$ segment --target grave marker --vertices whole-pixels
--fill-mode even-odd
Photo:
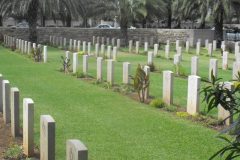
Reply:
[[[173,80],[174,76],[172,71],[163,71],[163,100],[167,105],[171,105],[173,102]]]
[[[67,142],[66,149],[67,147],[66,152],[67,152],[66,155],[66,160],[88,160],[88,152],[87,148],[81,141],[77,140],[68,140]]]
[[[130,84],[130,79],[129,74],[130,76],[131,64],[128,62],[124,62],[123,65],[123,84]]]
[[[28,98],[24,98],[23,101],[23,150],[25,155],[29,156],[29,157],[34,155],[34,104],[33,100]]]
[[[41,159],[46,160],[55,160],[55,120],[49,115],[42,115],[40,118],[40,155]]]
[[[200,88],[200,84],[201,78],[197,76],[193,75],[192,75],[188,77],[188,92],[187,107],[187,111],[190,115],[194,115],[199,113],[199,106],[200,96],[199,92]]]

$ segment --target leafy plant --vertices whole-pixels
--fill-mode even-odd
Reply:
[[[41,46],[37,46],[36,48],[32,48],[31,53],[32,56],[35,62],[41,62],[43,57],[42,54],[42,50]]]
[[[7,159],[19,159],[24,158],[23,149],[22,147],[17,145],[14,145],[9,148],[7,150],[4,155],[4,158]]]
[[[178,64],[179,65],[174,65],[174,69],[176,74],[179,76],[186,76],[186,74],[184,68],[183,69],[182,65]]]
[[[152,100],[150,104],[152,107],[159,108],[165,108],[167,106],[163,100],[161,99],[155,99],[153,100]]]
[[[86,78],[88,76],[86,75],[82,72],[78,71],[76,74],[76,77],[79,78]]]
[[[150,82],[149,79],[149,74],[148,76],[142,68],[141,65],[138,65],[136,72],[136,74],[134,78],[134,88],[138,93],[138,95],[140,102],[144,103],[146,99],[146,95],[145,94],[147,90],[149,87]]]
[[[154,63],[150,64],[147,65],[150,67],[150,71],[152,72],[156,71],[156,68]]]
[[[239,85],[234,87],[230,91],[228,88],[224,87],[225,83],[219,81],[222,79],[216,79],[212,72],[211,77],[211,85],[203,89],[204,97],[204,101],[208,102],[207,103],[208,112],[209,112],[213,109],[218,107],[220,105],[226,110],[230,112],[231,115],[225,119],[225,120],[230,118],[237,114],[238,114],[238,119],[236,119],[234,123],[228,128],[222,131],[221,134],[228,133],[232,136],[233,140],[227,138],[220,135],[220,136],[217,137],[228,143],[228,145],[224,147],[217,152],[212,156],[211,155],[210,160],[211,160],[219,156],[225,159],[226,160],[230,160],[235,159],[240,157],[240,112],[239,108],[240,104],[239,98],[240,89]]]
[[[70,63],[70,59],[66,57],[65,59],[62,55],[61,57],[63,68],[64,73],[69,73],[71,64]]]

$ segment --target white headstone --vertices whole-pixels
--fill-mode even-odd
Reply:
[[[95,44],[95,56],[98,57],[99,55],[99,44],[97,44],[99,43]]]
[[[170,50],[170,46],[169,45],[165,45],[165,58],[167,59],[171,58],[169,56]]]
[[[119,49],[121,46],[121,40],[119,39],[117,39],[117,48]]]
[[[201,78],[197,76],[193,75],[192,75],[188,77],[188,92],[187,107],[187,111],[190,115],[194,115],[199,113],[199,106],[200,96],[199,92],[200,88],[200,84]]]
[[[177,54],[175,54],[174,57],[174,65],[179,65],[181,61],[181,55]]]
[[[217,41],[215,39],[213,42],[213,51],[216,51],[217,47]]]
[[[49,115],[41,115],[40,120],[40,155],[41,159],[46,160],[55,160],[55,120]]]
[[[103,58],[102,57],[98,57],[97,60],[97,79],[98,81],[102,81],[102,70]]]
[[[146,64],[151,65],[153,64],[153,52],[148,52],[148,63]]]
[[[3,112],[3,77],[1,73],[0,76],[0,112]]]
[[[73,53],[73,73],[77,73],[78,67],[78,53]]]
[[[72,43],[72,39],[70,39],[69,42],[69,50],[72,51],[73,50],[72,45],[73,41]]]
[[[7,80],[3,80],[2,83],[2,87],[3,103],[3,119],[5,124],[7,124],[11,122],[11,118],[10,103],[10,82]]]
[[[228,68],[228,54],[230,53],[227,52],[223,52],[222,61],[222,68],[223,70],[227,70]]]
[[[86,54],[86,41],[83,41],[83,53]]]
[[[133,41],[131,39],[129,42],[129,53],[133,53],[132,52]]]
[[[28,156],[29,157],[34,155],[34,104],[33,100],[28,98],[24,98],[23,101],[23,148],[24,154]]]
[[[81,50],[81,41],[79,40],[76,42],[78,43],[77,47],[77,51],[80,52]]]
[[[189,53],[189,49],[190,43],[189,41],[186,41],[186,52]]]
[[[86,76],[88,73],[88,57],[90,56],[86,55],[83,55],[83,72]]]
[[[107,58],[110,59],[112,58],[111,53],[112,48],[113,47],[109,46],[107,48]]]
[[[148,66],[144,66],[144,71],[147,76],[150,76],[150,67]],[[149,97],[149,90],[150,86],[148,86],[145,90],[145,98],[148,99]]]
[[[87,148],[81,141],[77,140],[68,140],[67,142],[66,149],[67,147],[66,152],[66,160],[88,160],[88,152]]]
[[[19,136],[19,128],[20,130],[19,123],[19,95],[20,97],[19,93],[19,89],[17,88],[11,88],[11,106],[10,104],[11,108],[11,131],[12,137],[17,138],[15,137]]]
[[[215,77],[216,78],[217,78],[218,72],[218,60],[216,59],[210,59],[209,70],[209,81],[211,81],[212,80],[211,75],[212,72]]]
[[[167,105],[171,105],[173,102],[173,80],[174,76],[172,71],[163,71],[163,100]]]
[[[73,43],[73,51],[77,51],[77,40],[74,40]]]
[[[211,58],[212,57],[213,49],[212,48],[212,44],[210,42],[208,45],[208,54]]]
[[[136,54],[139,54],[139,41],[136,41],[136,50],[135,48]]]
[[[107,63],[107,82],[111,85],[115,84],[114,83],[114,61],[112,60],[108,60]]]
[[[239,77],[238,78],[238,73],[240,73],[240,62],[234,62],[233,64],[232,77],[233,80],[237,80]]]
[[[32,46],[31,42],[28,42],[28,50],[27,54],[30,55],[31,53],[31,44]]]
[[[88,53],[87,51],[88,55],[91,55],[91,42],[88,42]]]
[[[130,76],[131,64],[128,62],[124,62],[123,65],[123,84],[130,84],[130,79],[129,74]]]
[[[144,45],[144,52],[147,52],[148,50],[148,42],[145,42]]]
[[[196,49],[196,54],[199,55],[200,55],[201,43],[199,42],[197,42]]]
[[[209,42],[209,40],[207,38],[205,41],[205,48],[208,48]]]
[[[156,57],[158,55],[158,51],[159,45],[158,44],[154,44],[154,56]]]
[[[101,56],[103,56],[104,58],[105,54],[105,45],[103,43],[101,46]]]
[[[117,61],[117,56],[118,52],[117,51],[117,47],[113,47],[113,60],[116,61]]]
[[[47,50],[47,46],[44,46],[43,51],[43,55],[44,63],[47,63],[47,56],[48,58]]]
[[[192,57],[191,62],[191,75],[196,75],[197,76],[198,75],[198,71],[199,59],[197,56],[193,56],[195,57]]]

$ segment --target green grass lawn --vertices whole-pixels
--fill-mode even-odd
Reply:
[[[224,144],[216,138],[217,132],[202,126],[196,123],[181,119],[169,113],[159,111],[159,110],[140,103],[118,93],[113,92],[92,84],[87,83],[72,76],[64,74],[58,71],[61,66],[60,60],[60,56],[64,55],[64,51],[52,48],[48,48],[49,62],[46,64],[40,63],[36,63],[27,57],[11,51],[7,49],[0,47],[0,71],[10,82],[12,86],[16,86],[20,89],[21,95],[21,99],[25,97],[29,97],[33,99],[35,103],[35,143],[39,145],[39,121],[40,115],[47,114],[52,115],[56,122],[56,159],[61,160],[65,159],[65,145],[67,139],[79,139],[89,148],[89,157],[93,160],[122,159],[167,160],[201,160],[206,159],[216,151],[221,148]],[[138,63],[143,64],[147,63],[147,56],[121,53],[120,52],[115,68],[115,82],[120,85],[122,81],[122,62],[129,61],[132,65],[133,76]],[[174,103],[186,108],[187,83],[187,79],[179,78],[175,78],[174,85]],[[150,95],[161,98],[162,94],[162,73],[151,73],[151,82]],[[156,58],[154,61],[156,66],[161,70],[173,70],[173,60],[168,60],[161,58]],[[209,57],[203,55],[200,59],[200,76],[204,77],[208,77],[208,69]],[[190,73],[190,60],[193,55],[184,53],[183,57],[184,59],[182,66],[185,68],[186,74]],[[96,77],[96,59],[91,57],[89,63],[89,75]],[[227,80],[231,79],[231,70],[223,71],[219,70],[219,76]],[[106,79],[106,62],[104,62],[104,79]],[[81,70],[82,58],[80,57],[80,65],[79,69]],[[173,52],[171,52],[171,57],[173,56]],[[218,54],[217,58],[221,58]],[[220,60],[219,66],[222,64]],[[204,103],[202,109],[204,108]]]

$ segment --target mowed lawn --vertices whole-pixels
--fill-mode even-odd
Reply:
[[[61,160],[65,159],[66,139],[79,139],[89,148],[89,159],[96,160],[103,160],[112,159],[123,160],[127,159],[132,160],[136,159],[149,160],[177,160],[181,159],[186,160],[200,160],[207,159],[225,144],[215,138],[217,132],[192,122],[178,118],[169,113],[162,112],[157,109],[139,103],[119,94],[92,84],[79,80],[72,76],[64,74],[58,71],[61,66],[60,56],[64,55],[64,51],[52,48],[48,48],[49,62],[46,64],[40,63],[36,63],[27,57],[0,47],[0,71],[10,82],[12,86],[16,86],[20,89],[21,95],[21,101],[25,97],[29,97],[33,99],[35,103],[35,143],[39,146],[39,120],[40,116],[45,114],[53,116],[56,121],[56,159]],[[127,61],[132,62],[132,75],[138,63],[143,64],[147,62],[147,56],[138,56],[121,53],[115,68],[115,77],[116,83],[121,84],[122,74],[122,62]],[[174,102],[186,108],[187,83],[187,79],[176,78],[174,96]],[[150,94],[157,98],[161,98],[162,92],[162,74],[154,72],[151,76],[151,87]],[[173,60],[170,61],[158,58],[155,63],[162,70],[168,69],[173,70]],[[209,57],[202,56],[204,60],[201,64],[202,68],[199,74],[207,77],[208,73],[208,61]],[[96,74],[96,59],[91,57],[89,67],[89,74],[95,76]],[[190,72],[190,55],[185,55],[184,61],[186,72]],[[231,79],[231,71],[220,71],[220,74],[226,79]],[[104,79],[106,79],[106,61],[104,64]],[[80,56],[80,70],[81,68],[82,59]]]

